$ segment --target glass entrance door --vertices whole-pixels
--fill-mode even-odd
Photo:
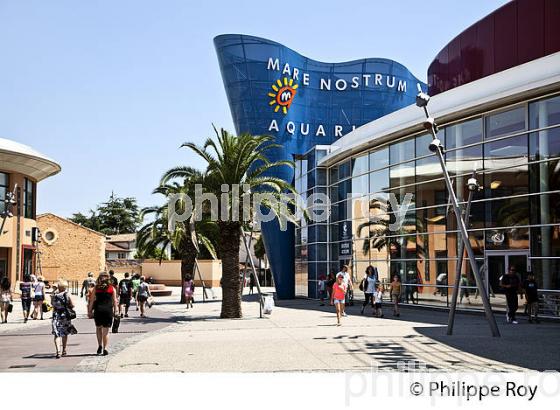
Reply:
[[[515,266],[517,272],[521,280],[525,279],[530,268],[529,250],[518,250],[514,251],[487,251],[485,255],[486,261],[486,283],[489,287],[488,291],[491,295],[504,293],[500,286],[500,277],[508,271],[510,266]]]

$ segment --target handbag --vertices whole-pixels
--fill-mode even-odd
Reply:
[[[120,324],[120,320],[121,321],[119,316],[114,316],[112,326],[112,333],[118,333],[119,328]]]
[[[43,302],[41,308],[43,313],[47,313],[49,309],[48,308],[48,304],[45,302]]]
[[[8,305],[8,310],[7,308],[8,313],[11,313],[13,310],[13,304],[10,302]]]
[[[66,294],[66,291],[64,295],[65,303],[66,317],[70,320],[76,319],[77,315],[74,309],[68,306],[67,292]]]

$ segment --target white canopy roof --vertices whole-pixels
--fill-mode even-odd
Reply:
[[[40,181],[61,171],[60,165],[53,160],[47,157],[30,147],[20,143],[11,140],[0,138],[0,171],[20,173],[37,181]]]
[[[556,90],[560,87],[560,52],[549,55],[460,86],[432,97],[429,104],[430,113],[440,125],[511,103]],[[351,155],[359,154],[365,150],[385,143],[423,131],[422,124],[425,120],[424,111],[415,105],[411,105],[366,124],[345,135],[333,143],[331,153],[325,157],[318,164],[322,166],[329,166]]]

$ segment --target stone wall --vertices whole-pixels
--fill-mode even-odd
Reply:
[[[142,264],[142,273],[146,278],[153,277],[156,283],[160,283],[169,286],[179,286],[181,283],[181,260],[172,260],[162,261],[161,264],[156,260],[145,260]],[[221,260],[200,260],[198,261],[202,277],[207,287],[219,287],[222,273],[222,264]],[[199,286],[203,285],[198,274],[194,278],[195,285]]]
[[[58,279],[75,280],[81,281],[86,277],[88,272],[93,272],[96,278],[99,272],[105,270],[105,235],[83,227],[65,219],[52,214],[45,214],[37,217],[37,222],[42,235],[42,241],[39,247],[43,275],[47,280],[54,281]]]

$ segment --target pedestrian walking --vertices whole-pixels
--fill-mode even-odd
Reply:
[[[87,303],[89,299],[89,292],[92,286],[95,286],[95,280],[93,276],[94,276],[92,272],[88,272],[87,277],[84,281],[83,281],[81,290],[80,295],[83,299],[84,295],[86,299],[86,303]]]
[[[183,289],[185,300],[187,305],[187,309],[188,309],[190,304],[191,309],[193,306],[194,282],[191,276],[192,275],[187,274],[185,277],[184,287]]]
[[[376,290],[374,294],[375,308],[375,317],[380,318],[384,317],[382,307],[383,289],[381,284],[377,284],[376,286]]]
[[[138,297],[138,289],[140,285],[140,275],[136,273],[135,275],[134,273],[132,280],[131,279],[132,287],[132,296],[135,302],[137,312],[139,309],[139,305],[137,297]]]
[[[110,282],[115,289],[116,290],[117,290],[119,281],[118,280],[115,276],[115,274],[113,270],[110,270],[109,273],[110,278]]]
[[[327,295],[327,299],[330,301],[332,296],[333,288],[334,285],[336,281],[336,276],[334,271],[330,273],[326,282]]]
[[[251,274],[249,278],[249,287],[250,285],[249,295],[254,294],[254,289],[255,283],[254,274]]]
[[[365,300],[362,305],[361,314],[363,314],[366,306],[369,304],[371,304],[372,309],[375,310],[374,305],[374,293],[376,289],[376,278],[374,269],[371,265],[366,268],[364,277],[360,283],[359,287],[364,293]]]
[[[8,314],[10,313],[13,307],[12,302],[13,304],[13,299],[11,289],[11,283],[7,277],[3,277],[0,283],[0,311],[1,323],[7,323]]]
[[[468,286],[468,282],[466,274],[461,275],[460,284],[460,299],[459,303],[463,303],[463,298],[466,298],[468,304],[471,304],[469,291]]]
[[[390,297],[393,304],[393,316],[400,317],[399,304],[402,292],[402,284],[399,275],[395,274],[392,281],[390,285]]]
[[[342,316],[347,316],[345,309],[346,304],[350,303],[351,301],[351,292],[353,292],[352,280],[348,271],[348,267],[347,265],[343,265],[340,272],[337,275],[337,282],[338,280],[338,276],[342,276],[346,289],[345,294],[345,302],[342,307]]]
[[[31,279],[30,275],[25,275],[23,282],[21,282],[19,286],[20,292],[20,296],[21,300],[24,323],[27,323],[31,310],[32,299],[31,295],[32,291],[32,286]]]
[[[51,296],[51,304],[53,308],[52,323],[52,333],[54,337],[54,341],[56,352],[56,359],[67,355],[67,344],[68,336],[71,335],[77,334],[77,329],[73,326],[72,321],[76,316],[74,309],[74,304],[70,294],[67,290],[68,286],[68,281],[62,280],[58,282],[56,290]]]
[[[144,276],[140,276],[140,282],[138,290],[138,294],[137,299],[139,304],[141,315],[140,313],[140,317],[146,317],[145,313],[145,309],[146,301],[147,303],[149,297],[151,297],[151,293],[149,288],[149,284],[146,281]]]
[[[344,276],[342,272],[337,275],[337,279],[333,287],[333,292],[331,298],[331,305],[335,304],[334,305],[336,309],[337,321],[337,326],[341,326],[341,316],[345,316],[344,313],[345,300],[347,291],[347,286],[344,281]]]
[[[507,310],[506,319],[507,323],[518,324],[516,317],[516,312],[518,308],[518,294],[520,290],[520,285],[521,285],[519,277],[516,272],[516,268],[512,264],[509,268],[507,273],[501,277],[500,285],[504,290],[506,298],[507,306]]]
[[[45,290],[46,286],[45,285],[43,276],[39,275],[37,279],[32,288],[33,288],[34,297],[33,298],[34,310],[32,316],[33,320],[37,320],[38,316],[40,316],[40,319],[43,320],[43,305],[45,298]]]
[[[528,318],[529,323],[535,322],[536,323],[540,323],[538,316],[538,284],[535,278],[535,274],[530,273],[526,279],[523,284],[523,291],[525,295],[527,304],[528,311],[527,311],[529,319]]]
[[[326,279],[325,275],[321,275],[319,278],[317,286],[319,296],[320,300],[320,306],[325,306],[324,299],[325,301],[326,293]]]
[[[128,317],[128,312],[132,296],[132,283],[129,277],[130,275],[127,271],[124,275],[124,279],[120,281],[118,286],[119,292],[119,313],[120,317]],[[123,306],[124,308],[124,315],[123,312]]]
[[[95,289],[90,298],[88,306],[88,317],[94,319],[96,328],[96,333],[98,345],[97,354],[108,355],[109,329],[111,328],[114,316],[118,315],[117,307],[118,303],[116,293],[116,288],[112,286],[110,277],[106,272],[102,272],[97,279]]]

